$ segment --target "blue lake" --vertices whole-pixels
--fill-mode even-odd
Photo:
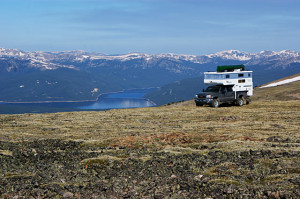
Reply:
[[[0,103],[0,114],[11,114],[34,113],[39,113],[62,112],[80,111],[97,110],[122,109],[127,108],[134,108],[151,107],[156,105],[152,102],[143,98],[144,95],[150,92],[155,90],[157,88],[148,88],[146,89],[139,89],[125,90],[121,92],[103,94],[98,97],[97,101],[72,102],[54,102],[32,103]]]

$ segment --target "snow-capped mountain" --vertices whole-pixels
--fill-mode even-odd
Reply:
[[[206,55],[207,57],[212,59],[214,58],[218,58],[230,60],[247,61],[252,59],[252,54],[244,52],[243,52],[236,50],[229,50],[227,51],[223,51],[212,54]]]
[[[78,69],[78,63],[88,63],[93,67],[97,67],[97,62],[101,61],[100,67],[101,66],[105,65],[104,61],[115,61],[124,62],[138,60],[141,67],[145,67],[145,63],[149,68],[151,64],[153,65],[162,60],[166,60],[178,62],[187,62],[195,64],[202,64],[217,63],[230,60],[241,62],[246,65],[266,65],[273,64],[273,67],[283,67],[283,68],[292,63],[300,63],[300,56],[299,52],[288,50],[278,51],[280,52],[272,51],[263,51],[256,53],[249,53],[236,50],[230,50],[218,52],[213,54],[201,55],[194,55],[172,54],[173,53],[165,54],[158,54],[154,55],[142,53],[132,53],[121,55],[106,55],[99,53],[90,53],[82,51],[51,52],[44,52],[40,51],[34,52],[26,52],[21,50],[0,48],[0,60],[11,59],[27,61],[29,67],[37,68],[42,70],[51,69],[65,68]]]

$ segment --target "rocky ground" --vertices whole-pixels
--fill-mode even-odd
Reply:
[[[67,113],[69,117],[65,117],[64,113],[50,114],[0,115],[1,136],[0,143],[0,198],[300,198],[300,141],[299,126],[300,122],[299,101],[283,102],[259,102],[243,107],[222,107],[218,108],[186,106],[182,107],[165,107],[129,110],[116,110],[105,112]],[[104,120],[107,126],[96,126]],[[87,123],[77,123],[79,118]],[[36,127],[37,123],[40,129]]]

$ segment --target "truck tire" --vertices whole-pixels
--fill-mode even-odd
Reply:
[[[243,106],[244,104],[244,99],[245,98],[241,97],[237,99],[237,105],[239,106]]]
[[[220,102],[219,99],[213,99],[212,103],[212,107],[217,108],[220,106]]]

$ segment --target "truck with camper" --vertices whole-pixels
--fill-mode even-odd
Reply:
[[[253,84],[252,77],[253,71],[246,71],[244,65],[229,65],[225,66],[218,66],[216,72],[204,72],[204,84],[209,86],[202,92],[196,95],[194,99],[197,106],[201,106],[205,104],[209,104],[213,107],[218,107],[224,103],[233,103],[240,106],[250,103],[250,98],[253,94]]]

